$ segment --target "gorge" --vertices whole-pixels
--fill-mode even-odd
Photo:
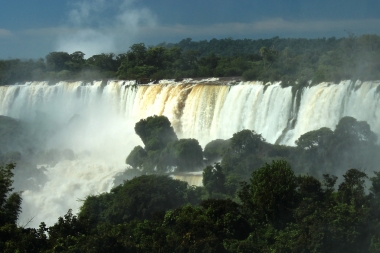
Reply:
[[[116,81],[40,82],[30,82],[8,86],[0,86],[0,114],[28,122],[46,133],[43,145],[45,149],[71,149],[75,155],[74,160],[63,160],[51,166],[46,166],[45,171],[48,181],[37,190],[24,190],[23,195],[23,212],[19,222],[22,224],[34,217],[29,226],[38,226],[39,222],[44,221],[49,225],[54,223],[57,217],[66,213],[70,207],[76,212],[81,205],[80,201],[88,195],[108,191],[113,185],[113,177],[127,168],[124,161],[129,151],[141,142],[134,133],[134,125],[138,120],[154,115],[164,115],[168,117],[179,138],[197,138],[203,147],[210,141],[218,138],[226,139],[242,129],[251,129],[262,135],[268,142],[294,146],[295,141],[304,133],[324,127],[334,129],[339,120],[345,116],[351,116],[361,121],[367,121],[376,134],[380,134],[379,103],[380,82],[343,81],[339,83],[323,83],[298,89],[283,87],[280,82],[263,84],[259,82],[225,81],[213,78],[200,80],[186,79],[180,82],[166,80],[145,85],[138,84],[134,81]]]

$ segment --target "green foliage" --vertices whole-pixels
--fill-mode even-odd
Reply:
[[[343,117],[339,122],[334,132],[334,136],[331,140],[329,153],[334,165],[343,168],[356,167],[361,168],[370,167],[375,168],[376,164],[378,148],[375,144],[377,141],[377,137],[375,133],[371,131],[369,124],[363,121],[358,121],[351,117]],[[339,160],[334,159],[339,156]]]
[[[155,116],[140,120],[135,126],[135,130],[145,144],[145,149],[139,146],[135,147],[128,156],[126,160],[126,163],[141,170],[157,173],[188,171],[192,171],[199,170],[203,165],[203,151],[197,140],[193,139],[183,139],[177,140],[177,137],[166,116]]]
[[[171,212],[167,212],[164,218],[163,225],[166,230],[168,230],[166,237],[167,252],[225,252],[221,243],[213,232],[214,232],[213,225],[213,221],[205,214],[204,209],[190,206],[184,206]]]
[[[21,193],[17,192],[13,192],[12,184],[13,182],[13,171],[15,167],[15,164],[9,164],[0,166],[0,252],[39,252],[45,247],[46,239],[42,231],[31,229],[25,229],[16,225],[17,220],[21,210]]]
[[[118,61],[115,57],[115,54],[112,53],[106,54],[103,53],[98,55],[94,55],[87,59],[86,62],[89,68],[92,69],[99,71],[107,71],[116,72],[118,68]]]
[[[170,79],[206,77],[242,76],[243,80],[278,81],[282,80],[284,86],[294,85],[296,90],[311,80],[313,84],[325,81],[336,82],[349,79],[354,80],[378,80],[380,76],[378,72],[380,55],[380,36],[367,34],[360,36],[350,35],[346,38],[295,39],[274,37],[269,39],[250,40],[252,39],[234,40],[232,38],[195,41],[189,38],[183,40],[177,43],[162,43],[156,46],[147,47],[144,43],[138,43],[131,46],[129,51],[118,55],[112,53],[95,55],[84,60],[84,53],[78,51],[71,54],[64,52],[50,52],[44,59],[23,61],[18,59],[0,60],[0,85],[36,80],[76,79],[105,78],[133,79],[142,82],[147,82],[163,78]]]
[[[217,139],[210,142],[205,146],[203,154],[206,159],[208,164],[212,164],[221,160],[223,156],[230,144],[230,140]]]
[[[68,53],[64,52],[52,52],[45,56],[46,60],[47,71],[56,71],[58,72],[64,70],[68,70],[66,69],[67,67],[66,62],[69,62],[71,59],[70,55]]]
[[[348,167],[367,167],[375,169],[377,159],[376,154],[379,150],[376,144],[377,138],[376,134],[372,132],[367,122],[362,122],[350,117],[343,117],[339,122],[334,132],[327,128],[323,128],[303,134],[296,142],[299,156],[296,160],[295,156],[293,163],[297,169],[303,167],[304,172],[319,176],[332,170],[343,170]]]
[[[269,144],[258,134],[250,130],[244,130],[237,133],[229,140],[218,140],[208,143],[207,158],[222,157],[222,162],[203,169],[203,187],[189,187],[187,183],[178,181],[162,175],[144,175],[125,182],[106,193],[86,197],[77,217],[70,211],[49,228],[42,222],[39,229],[26,229],[16,225],[21,203],[20,194],[12,192],[13,164],[0,167],[0,252],[343,252],[378,252],[380,243],[380,173],[376,171],[369,181],[373,184],[366,193],[367,174],[358,169],[347,169],[337,190],[333,189],[338,178],[325,173],[346,170],[343,166],[359,163],[370,171],[377,168],[379,147],[376,137],[367,123],[348,117],[343,117],[334,131],[324,128],[304,134],[296,142],[297,147],[287,147]],[[155,116],[139,122],[138,128],[144,143],[159,143],[146,148],[136,146],[127,159],[127,163],[143,171],[131,170],[134,176],[144,173],[164,173],[172,166],[182,170],[190,170],[202,164],[202,149],[194,138],[178,140],[167,118]],[[12,126],[17,130],[18,122],[11,119],[0,117],[5,123],[0,126],[0,132],[9,133],[17,139],[18,134],[12,134]],[[69,160],[75,156],[72,151],[51,150],[45,153],[54,162],[57,156],[66,156]],[[1,156],[7,160],[16,160],[28,167],[18,151],[9,151]],[[229,198],[235,197],[237,190],[238,204]]]
[[[262,145],[262,144],[265,140],[261,135],[256,133],[252,130],[248,130],[246,129],[234,134],[232,138],[231,139],[231,143],[230,148],[232,152],[239,154],[247,154],[253,151],[257,151]]]
[[[328,142],[329,142],[333,135],[333,131],[328,128],[324,127],[317,130],[308,132],[300,136],[299,139],[295,141],[295,144],[300,148],[304,150],[309,150],[317,148],[324,148],[328,146]]]
[[[57,223],[47,229],[49,237],[49,246],[54,249],[54,252],[77,252],[75,251],[71,251],[84,233],[85,233],[85,228],[83,224],[79,221],[77,216],[73,215],[71,210],[68,210],[67,214],[64,215],[64,217],[59,217]],[[43,226],[45,224],[40,224]]]
[[[28,130],[24,124],[17,120],[9,117],[0,115],[0,140],[1,138],[0,147],[0,152],[2,153],[19,151],[23,151],[28,148],[30,148],[32,144],[30,142],[27,137]]]
[[[288,222],[291,221],[291,214],[290,210],[296,206],[298,199],[296,191],[297,184],[296,183],[296,178],[289,164],[285,161],[278,160],[280,161],[275,161],[271,164],[266,164],[259,169],[252,172],[252,176],[250,180],[250,190],[251,200],[254,206],[263,214],[264,214],[266,219],[275,225],[281,227]]]
[[[347,204],[351,204],[358,208],[362,207],[366,203],[364,189],[365,187],[364,182],[365,184],[365,179],[368,176],[363,172],[356,169],[349,169],[343,176],[345,181],[339,185],[338,192],[338,199],[342,202]]]
[[[163,166],[167,168],[171,166],[177,167],[177,171],[190,171],[199,170],[203,164],[203,154],[202,149],[197,140],[193,139],[181,139],[177,141],[170,142],[167,146],[162,152],[159,166]]]
[[[84,203],[79,214],[79,218],[87,223],[100,222],[104,222],[113,224],[117,224],[137,219],[151,219],[156,212],[160,212],[175,208],[186,203],[187,183],[180,181],[174,180],[166,176],[150,175],[144,175],[127,181],[122,185],[116,187],[109,193],[102,194],[98,196],[88,196]]]
[[[161,150],[165,148],[168,143],[173,141],[177,141],[177,137],[173,129],[169,120],[164,116],[159,116],[156,115],[143,119],[136,123],[135,127],[135,131],[139,136],[142,140],[145,146],[145,150],[148,151]]]
[[[241,205],[229,199],[206,199],[197,206],[186,204],[198,188],[188,188],[185,183],[171,179],[165,176],[145,175],[126,182],[109,193],[89,197],[85,200],[78,216],[72,214],[71,209],[50,228],[42,222],[39,229],[22,229],[11,223],[0,227],[0,251],[5,252],[297,252],[377,252],[379,247],[379,206],[375,200],[376,195],[366,195],[364,188],[365,174],[355,169],[348,170],[336,193],[333,188],[337,178],[325,175],[322,182],[311,176],[304,175],[296,176],[287,162],[279,160],[263,166],[253,172],[249,183],[243,183],[239,196]],[[374,194],[379,175],[375,174],[371,190]]]
[[[250,229],[251,229],[247,218],[241,211],[241,206],[235,202],[229,199],[209,199],[200,203],[200,206],[206,210],[206,215],[211,218],[216,226],[213,228],[217,237],[224,240],[227,239],[237,239],[242,240],[248,237]]]
[[[364,121],[357,121],[355,118],[351,117],[343,117],[339,122],[335,129],[334,134],[338,139],[345,139],[350,142],[367,142],[371,144],[372,144],[376,143],[377,139],[377,138],[376,134],[372,132],[368,123]]]
[[[210,197],[212,197],[214,193],[222,193],[222,194],[226,192],[225,187],[226,178],[219,163],[215,163],[214,166],[207,166],[203,171],[203,185],[208,193]]]
[[[7,224],[15,224],[21,211],[21,193],[12,192],[13,188],[12,187],[13,179],[12,181],[13,174],[12,170],[15,168],[15,164],[8,164],[0,167],[0,226],[3,226]]]
[[[13,224],[7,224],[7,225],[0,227],[0,251],[5,253],[24,252],[28,252],[35,253],[44,252],[44,250],[48,248],[47,245],[47,238],[44,231],[40,229],[36,229],[26,228],[19,227]]]
[[[372,182],[372,187],[370,188],[371,194],[372,194],[377,197],[380,197],[380,172],[378,171],[374,171],[375,176],[370,178],[371,184]]]
[[[243,72],[242,76],[243,80],[248,81],[260,80],[260,75],[261,69],[259,68],[252,68],[254,69],[250,69],[244,72]]]
[[[249,175],[254,168],[259,168],[264,162],[260,156],[258,155],[265,146],[264,138],[260,135],[250,130],[243,130],[239,132],[234,134],[230,141],[230,145],[223,157],[221,163],[223,169],[226,173],[233,172],[246,176]]]
[[[126,163],[136,169],[143,169],[144,159],[148,158],[147,157],[147,154],[145,150],[140,146],[136,146],[131,152],[126,159]]]

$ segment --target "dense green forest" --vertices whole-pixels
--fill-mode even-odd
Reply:
[[[342,117],[334,131],[324,128],[306,133],[297,140],[295,148],[267,143],[260,135],[251,130],[242,130],[227,140],[214,140],[207,144],[203,151],[196,139],[178,139],[168,119],[163,116],[152,116],[137,122],[134,129],[145,145],[135,147],[127,157],[126,162],[133,167],[124,174],[140,175],[117,186],[109,192],[86,197],[77,215],[70,210],[52,226],[41,223],[39,228],[27,228],[17,225],[17,218],[21,211],[21,193],[12,191],[13,174],[16,169],[9,151],[1,156],[2,162],[7,164],[0,167],[0,252],[343,252],[380,252],[380,173],[378,169],[380,147],[377,143],[377,138],[367,123],[350,117]],[[203,170],[203,187],[190,186],[185,182],[175,180],[168,176],[169,171]],[[15,127],[12,135],[16,143],[25,137],[17,129],[23,124],[8,117],[0,118],[0,135]],[[19,162],[26,158],[16,157]]]
[[[154,46],[147,46],[143,43],[131,45],[129,52],[116,55],[112,53],[104,53],[87,57],[81,52],[50,52],[44,59],[32,60],[22,60],[18,59],[0,60],[0,85],[9,85],[17,82],[36,81],[113,79],[136,80],[142,83],[161,79],[173,79],[207,77],[225,77],[238,76],[245,80],[276,81],[283,81],[283,85],[305,84],[306,80],[315,83],[323,81],[358,80],[380,80],[380,37],[376,35],[367,35],[357,36],[350,34],[345,38],[295,39],[274,37],[270,39],[250,40],[252,39],[235,40],[230,38],[217,40],[217,39],[198,41],[193,41],[189,38],[176,43],[164,43]]]

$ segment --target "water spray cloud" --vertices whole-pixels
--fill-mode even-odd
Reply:
[[[57,51],[63,51],[68,52],[81,51],[85,53],[88,57],[97,54],[107,52],[122,52],[127,51],[129,45],[133,43],[134,38],[139,35],[139,30],[145,27],[153,28],[156,24],[156,19],[153,13],[147,8],[136,7],[134,0],[115,0],[111,1],[99,0],[94,1],[84,0],[74,4],[72,9],[68,14],[67,32],[58,36]],[[113,13],[113,15],[108,14]]]

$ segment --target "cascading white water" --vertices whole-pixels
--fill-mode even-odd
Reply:
[[[203,172],[190,172],[188,173],[183,173],[172,175],[172,178],[175,179],[183,181],[185,181],[191,186],[196,186],[198,187],[203,186],[203,181],[202,183],[203,177]]]
[[[328,127],[334,129],[341,118],[345,116],[351,116],[360,121],[367,121],[371,127],[372,131],[379,135],[380,133],[380,110],[378,109],[380,104],[380,82],[359,82],[354,83],[349,81],[345,81],[338,84],[324,83],[315,86],[309,87],[303,89],[297,118],[297,122],[294,128],[287,133],[283,143],[289,145],[294,145],[294,142],[304,133],[324,127]]]
[[[91,194],[97,194],[110,190],[113,184],[113,178],[116,174],[125,170],[125,158],[133,146],[141,143],[133,128],[136,121],[121,116],[121,113],[127,113],[124,108],[119,107],[120,101],[128,99],[128,87],[134,83],[122,82],[111,82],[103,88],[101,82],[86,83],[78,82],[60,82],[54,85],[43,82],[35,82],[5,87],[0,87],[1,112],[5,115],[33,122],[37,112],[45,114],[42,119],[38,118],[39,128],[47,124],[51,125],[54,132],[45,143],[44,149],[70,149],[74,151],[76,159],[71,161],[65,160],[53,166],[46,167],[47,182],[38,190],[27,190],[23,192],[22,214],[18,223],[23,225],[33,218],[28,226],[37,227],[42,220],[50,226],[71,207],[76,213],[82,204],[80,200]],[[133,96],[136,92],[129,92]],[[127,91],[122,93],[122,89]]]
[[[77,156],[74,161],[62,161],[53,167],[48,167],[46,173],[49,180],[38,192],[28,190],[23,193],[23,213],[20,221],[21,225],[34,216],[31,226],[38,226],[39,222],[44,221],[50,226],[71,207],[76,212],[81,204],[79,200],[90,194],[98,194],[111,189],[114,176],[125,169],[124,161],[127,155],[135,145],[141,145],[141,142],[134,132],[134,124],[139,120],[155,114],[168,116],[179,138],[196,138],[203,145],[216,138],[230,138],[234,133],[244,129],[251,129],[261,134],[268,142],[293,145],[295,140],[305,133],[325,126],[334,129],[340,118],[344,116],[351,116],[368,122],[375,133],[380,134],[379,86],[380,82],[355,82],[345,81],[338,84],[324,83],[297,91],[301,92],[300,101],[296,100],[291,87],[284,88],[278,83],[264,85],[260,82],[242,82],[238,84],[225,84],[217,80],[186,81],[179,83],[162,80],[159,84],[137,85],[133,81],[83,82],[59,82],[51,85],[46,82],[31,82],[20,85],[4,86],[0,87],[0,114],[29,121],[34,119],[37,111],[41,112],[58,127],[44,148],[71,148]],[[69,123],[74,115],[79,115],[80,120]],[[292,129],[289,125],[290,121],[295,122]]]

